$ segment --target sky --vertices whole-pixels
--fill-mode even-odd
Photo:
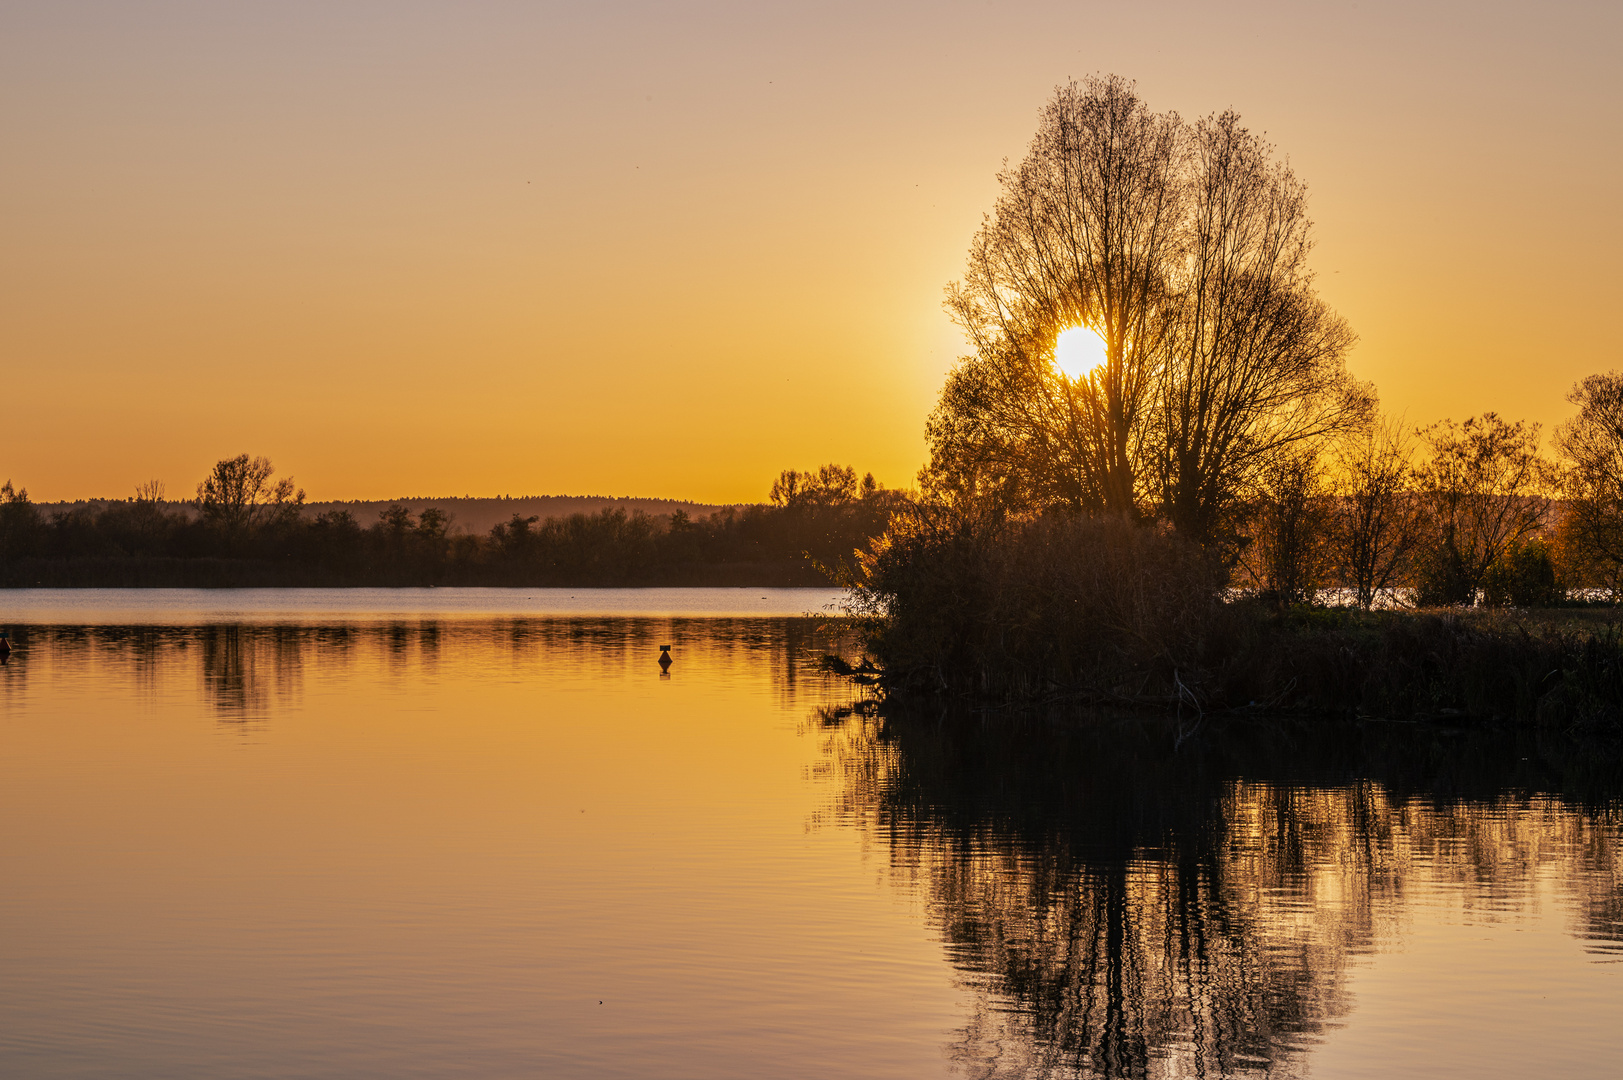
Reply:
[[[964,342],[941,308],[1007,160],[1021,158],[1056,84],[1105,72],[1132,78],[1151,107],[1196,117],[1231,106],[1311,185],[1319,292],[1361,336],[1348,362],[1391,412],[1417,424],[1491,410],[1551,427],[1572,413],[1564,395],[1584,375],[1623,367],[1618,324],[1623,283],[1623,5],[1612,3],[882,3],[186,2],[0,0],[0,472],[40,500],[126,495],[150,478],[185,498],[216,459],[263,453],[316,499],[433,495],[614,494],[730,502],[763,500],[778,471],[838,461],[907,487],[924,461],[923,423]]]

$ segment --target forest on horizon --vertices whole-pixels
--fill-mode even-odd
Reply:
[[[506,522],[515,515],[536,517],[539,521],[616,510],[655,517],[668,517],[681,512],[696,520],[730,509],[741,512],[754,503],[716,504],[689,500],[634,496],[589,495],[504,495],[496,496],[406,496],[389,499],[336,499],[298,502],[300,517],[313,520],[329,512],[348,512],[360,523],[371,523],[392,507],[401,506],[417,517],[430,508],[447,517],[449,533],[486,533],[495,525]],[[34,503],[45,516],[98,508],[148,497],[139,495],[126,498],[92,498]],[[162,486],[146,485],[146,490],[157,493],[156,500],[184,514],[200,514],[195,499],[165,499]]]
[[[168,500],[160,484],[148,482],[127,499],[37,505],[8,480],[0,488],[0,587],[140,587],[498,585],[520,586],[737,585],[791,586],[822,585],[887,526],[893,512],[910,498],[844,466],[781,473],[763,504],[719,506],[674,500],[600,497],[467,498],[308,503],[291,477],[278,478],[269,459],[244,455],[218,462],[190,500]]]

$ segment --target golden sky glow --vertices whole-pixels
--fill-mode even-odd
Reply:
[[[7,405],[0,471],[42,499],[125,493],[152,476],[185,495],[218,457],[266,454],[317,498],[426,494],[615,493],[726,501],[762,499],[777,470],[839,460],[905,485],[923,460],[922,422],[961,343],[939,303],[994,195],[1001,160],[1021,156],[1055,83],[1100,71],[1133,77],[1151,106],[1196,115],[1232,105],[1312,184],[1321,293],[1362,335],[1350,365],[1414,423],[1490,410],[1552,424],[1568,414],[1563,394],[1582,375],[1623,365],[1616,333],[1623,163],[1623,8],[1597,3],[1284,5],[900,4],[84,3],[19,0],[0,9],[0,352]]]

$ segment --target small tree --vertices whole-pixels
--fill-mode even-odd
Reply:
[[[320,565],[347,573],[355,572],[363,558],[364,549],[362,543],[363,529],[348,509],[334,509],[319,515],[311,524],[308,536],[310,549]]]
[[[306,494],[297,488],[291,476],[272,483],[275,468],[268,458],[243,455],[219,461],[197,488],[197,503],[204,519],[224,533],[230,543],[238,543],[260,526],[297,514],[297,507],[303,503]]]
[[[1549,503],[1539,490],[1548,471],[1537,450],[1539,425],[1505,421],[1492,411],[1458,424],[1448,420],[1422,429],[1418,433],[1431,451],[1431,459],[1419,470],[1417,487],[1427,518],[1416,574],[1416,600],[1420,605],[1474,604],[1488,569],[1517,543],[1533,535],[1545,521]]]
[[[16,490],[9,478],[0,488],[0,557],[17,558],[34,554],[39,543],[43,525],[42,517],[37,507],[31,502],[26,488]]]
[[[1563,458],[1561,489],[1567,503],[1561,531],[1563,543],[1572,561],[1584,566],[1612,589],[1614,601],[1623,571],[1623,373],[1589,376],[1573,387],[1567,399],[1579,407],[1579,414],[1559,427],[1554,441]]]
[[[503,559],[514,565],[521,563],[530,557],[539,544],[539,536],[534,527],[540,519],[535,515],[527,516],[515,513],[509,521],[493,526],[490,533],[491,540]]]
[[[1483,580],[1482,599],[1485,606],[1531,608],[1556,606],[1565,599],[1565,591],[1561,585],[1550,546],[1543,539],[1535,537],[1512,545],[1488,570]]]
[[[1322,472],[1315,454],[1307,450],[1278,456],[1260,475],[1252,541],[1244,560],[1251,577],[1267,597],[1281,607],[1313,601],[1322,582],[1327,552],[1325,541],[1330,526],[1330,511],[1323,496]]]
[[[1341,585],[1353,591],[1355,605],[1368,611],[1381,594],[1395,585],[1405,571],[1420,535],[1418,514],[1413,492],[1412,441],[1401,426],[1388,422],[1378,422],[1341,442],[1334,455],[1330,489],[1334,499],[1328,539],[1331,561]]]
[[[131,547],[137,554],[148,554],[160,551],[167,536],[181,518],[176,514],[165,509],[165,486],[161,480],[153,479],[138,484],[130,501],[127,518],[132,542]]]

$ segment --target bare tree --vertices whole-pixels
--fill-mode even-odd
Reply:
[[[1516,543],[1534,534],[1545,521],[1549,503],[1540,490],[1547,470],[1537,451],[1539,425],[1505,421],[1492,411],[1458,424],[1448,420],[1419,430],[1418,434],[1431,450],[1430,460],[1419,470],[1417,487],[1428,519],[1417,577],[1417,601],[1423,604],[1473,604],[1488,569]]]
[[[240,538],[270,517],[296,511],[296,507],[304,501],[304,491],[297,489],[291,476],[272,483],[275,468],[267,458],[244,455],[219,461],[197,488],[197,504],[204,517],[234,539]]]
[[[1252,535],[1243,563],[1247,573],[1267,598],[1281,607],[1313,602],[1323,581],[1327,558],[1326,539],[1331,511],[1324,493],[1322,468],[1310,448],[1277,454],[1258,477]]]
[[[1373,408],[1373,392],[1350,379],[1343,358],[1355,339],[1349,327],[1313,294],[1306,258],[1311,248],[1306,187],[1285,164],[1271,160],[1272,147],[1242,127],[1233,111],[1197,122],[1192,131],[1187,255],[1174,296],[1178,314],[1161,384],[1161,494],[1166,514],[1180,533],[1208,546],[1224,541],[1224,524],[1237,497],[1266,472],[1299,472],[1308,445],[1366,424]]]
[[[172,514],[164,509],[165,485],[161,480],[153,479],[140,483],[136,486],[129,517],[137,543],[143,553],[148,552],[156,547],[172,522]]]
[[[1573,387],[1567,399],[1579,407],[1578,415],[1561,425],[1554,440],[1565,465],[1561,478],[1561,489],[1568,502],[1561,532],[1580,562],[1592,567],[1616,597],[1623,574],[1623,374],[1613,372],[1589,376]]]
[[[1137,516],[1143,504],[1143,436],[1166,331],[1164,293],[1180,240],[1183,128],[1177,115],[1151,113],[1130,82],[1115,77],[1062,86],[1045,109],[1029,154],[1019,167],[1001,172],[1002,196],[972,244],[965,278],[949,288],[947,306],[976,351],[951,379],[929,433],[941,467],[978,470],[1032,502]],[[1061,331],[1076,324],[1092,327],[1106,344],[1106,363],[1086,378],[1071,380],[1054,370],[1054,341]]]
[[[1330,529],[1331,558],[1341,583],[1353,590],[1356,605],[1368,611],[1380,595],[1400,581],[1419,538],[1419,521],[1413,490],[1413,440],[1399,423],[1377,422],[1343,440],[1334,453],[1330,489],[1334,499],[1334,516]]]
[[[1374,400],[1344,369],[1353,334],[1313,293],[1305,259],[1310,247],[1305,186],[1228,112],[1190,126],[1173,113],[1153,114],[1128,82],[1112,77],[1062,86],[1048,105],[1026,160],[1000,174],[1003,193],[973,242],[964,279],[950,287],[946,306],[975,349],[951,374],[927,428],[932,460],[923,480],[926,493],[961,500],[989,499],[1020,510],[1062,509],[1140,518],[1160,512],[1185,536],[1207,546],[1225,541],[1229,514],[1274,457],[1363,423]],[[1105,362],[1091,374],[1071,378],[1056,369],[1052,355],[1059,332],[1079,324],[1095,330],[1105,343]]]

